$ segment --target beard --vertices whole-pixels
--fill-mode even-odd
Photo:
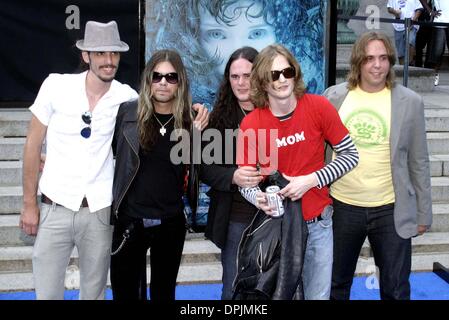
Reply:
[[[102,81],[106,83],[109,83],[113,81],[115,77],[118,67],[114,65],[104,65],[99,67],[98,66],[98,70],[94,70],[91,68],[90,70]],[[103,75],[101,72],[102,69],[108,67],[113,69],[113,73],[109,75]]]
[[[160,96],[156,94],[153,94],[152,99],[153,100],[156,102],[161,103],[166,103],[171,102],[175,100],[175,94],[168,96]]]

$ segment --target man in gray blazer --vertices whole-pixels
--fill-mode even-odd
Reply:
[[[351,67],[347,82],[328,88],[324,94],[338,110],[359,152],[360,160],[358,166],[331,185],[331,195],[334,201],[333,229],[334,233],[334,260],[333,265],[331,299],[349,299],[353,277],[362,245],[368,236],[376,264],[380,271],[380,289],[381,299],[410,299],[410,290],[409,277],[411,270],[411,238],[427,231],[432,222],[431,192],[429,162],[426,137],[423,99],[414,92],[394,82],[393,66],[396,60],[394,48],[386,34],[378,32],[368,32],[360,37],[353,46],[351,58]]]

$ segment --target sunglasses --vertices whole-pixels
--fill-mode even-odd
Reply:
[[[162,74],[157,72],[153,72],[152,83],[158,83],[163,79],[161,78],[165,78],[168,83],[173,84],[177,84],[178,82],[178,74],[174,72],[172,73]]]
[[[272,81],[277,81],[280,77],[281,74],[287,79],[293,78],[295,75],[295,68],[293,67],[287,67],[287,68],[280,70],[272,70],[271,73]]]
[[[91,127],[92,113],[89,111],[87,111],[83,113],[81,117],[83,121],[87,126],[88,127],[83,128],[80,133],[82,137],[87,139],[88,138],[91,136]]]

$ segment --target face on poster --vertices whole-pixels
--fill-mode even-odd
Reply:
[[[251,46],[260,51],[269,44],[278,43],[282,44],[292,51],[301,66],[305,83],[310,93],[321,93],[325,87],[325,76],[326,60],[324,46],[327,5],[327,1],[311,0],[145,0],[146,11],[145,22],[146,44],[145,58],[147,62],[154,50],[163,49],[173,49],[179,52],[187,69],[193,101],[213,106],[215,95],[223,76],[224,68],[233,51],[244,46]]]

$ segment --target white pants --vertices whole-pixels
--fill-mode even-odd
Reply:
[[[88,208],[82,208],[78,211],[73,211],[62,206],[50,205],[42,203],[38,233],[34,244],[32,261],[36,298],[40,300],[64,300],[64,280],[71,253],[76,245],[79,256],[80,284],[80,300],[93,300],[104,299],[107,278],[110,262],[110,257],[112,238],[112,227],[109,223],[110,219],[110,206],[92,213]]]

